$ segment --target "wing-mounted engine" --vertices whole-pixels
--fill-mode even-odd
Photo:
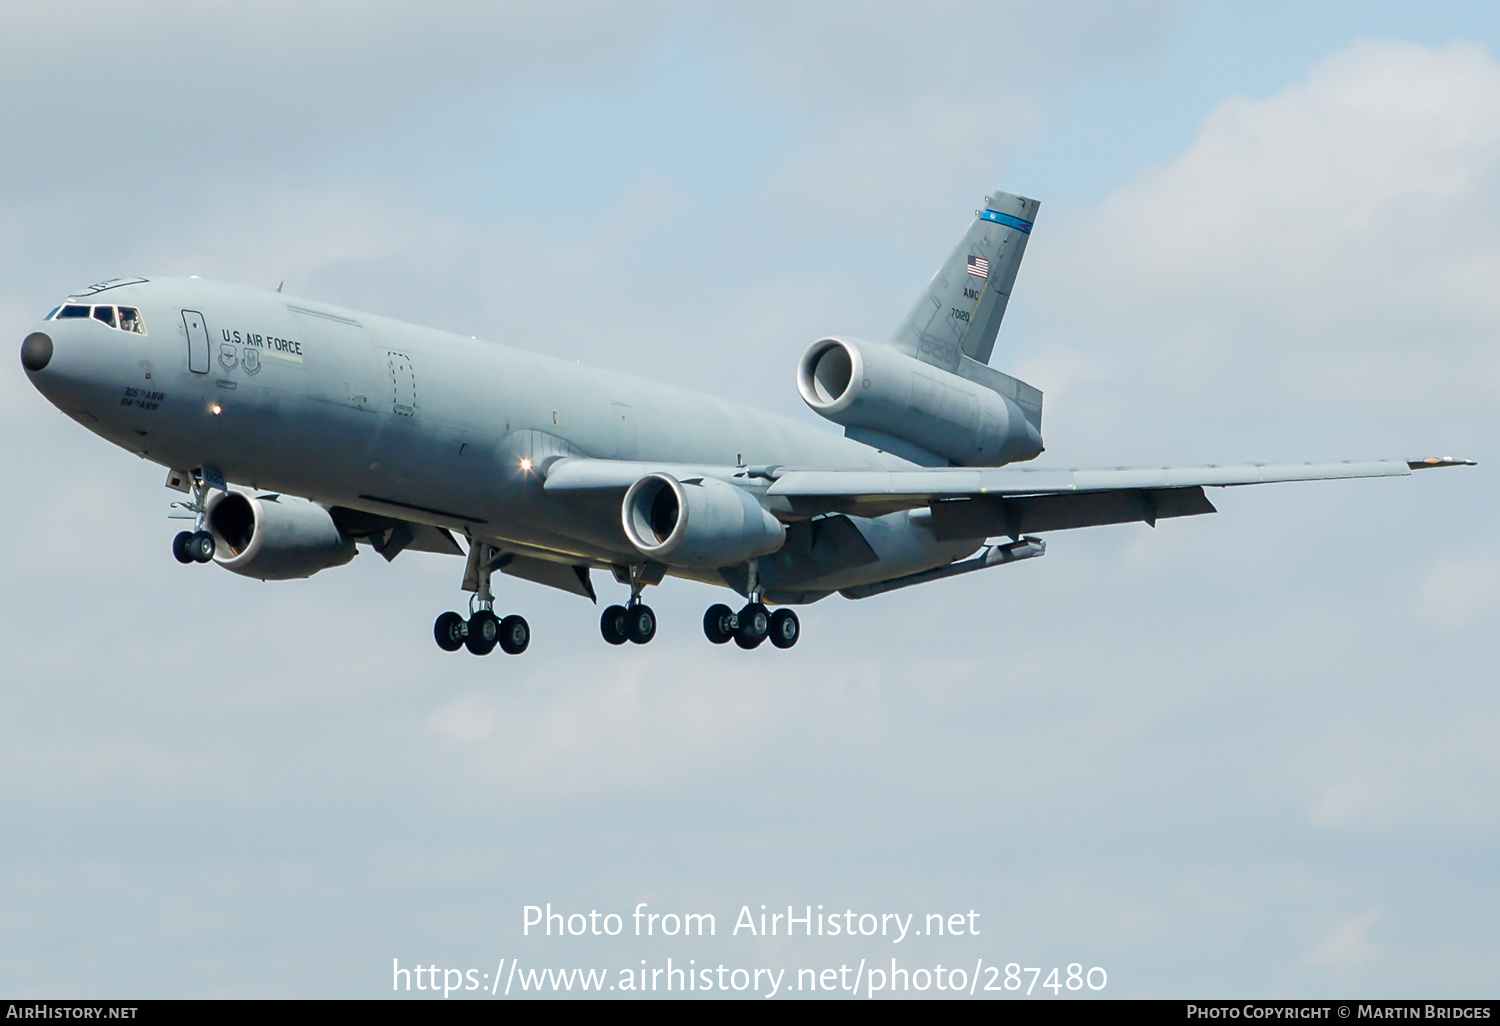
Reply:
[[[621,506],[625,535],[638,550],[655,562],[678,567],[704,569],[726,567],[778,550],[785,539],[785,527],[747,491],[713,477],[696,477],[680,480],[666,473],[651,473],[637,480],[628,490]]]
[[[282,580],[308,577],[321,570],[347,563],[355,556],[355,541],[341,532],[326,508],[308,500],[285,495],[248,495],[237,492],[215,492],[207,501],[206,527],[215,540],[214,560],[232,572],[262,580]]]
[[[970,360],[975,372],[995,379],[994,384],[984,384],[912,358],[891,347],[850,338],[830,337],[815,342],[800,359],[797,384],[804,401],[818,414],[844,427],[851,437],[927,465],[995,466],[1035,458],[1041,451],[1039,392]],[[1026,411],[1015,399],[997,389],[1027,389],[1035,398],[1035,411]]]

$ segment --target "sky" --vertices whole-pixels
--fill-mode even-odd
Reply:
[[[1465,456],[1480,466],[1398,479],[1214,491],[1215,517],[1054,534],[1046,558],[856,602],[834,597],[801,610],[803,638],[791,652],[708,646],[700,614],[729,593],[672,580],[648,594],[661,626],[651,646],[605,646],[587,601],[508,579],[497,604],[530,619],[534,641],[524,657],[446,655],[431,644],[432,617],[463,602],[459,561],[425,553],[361,559],[303,582],[266,584],[172,561],[164,473],[86,432],[32,390],[17,362],[0,374],[7,500],[0,523],[0,993],[20,997],[384,997],[395,966],[506,971],[680,967],[799,969],[961,966],[979,996],[1024,997],[984,967],[1098,968],[1109,997],[1492,997],[1500,985],[1500,701],[1496,687],[1500,570],[1495,440],[1500,434],[1500,8],[1466,3],[390,4],[79,3],[0,5],[0,334],[18,342],[66,292],[108,276],[189,273],[263,286],[703,390],[815,423],[792,382],[797,356],[824,333],[884,339],[994,188],[1042,203],[993,362],[1046,392],[1046,466]],[[760,936],[732,926],[761,906],[899,916],[976,912],[961,936]],[[523,934],[525,908],[622,915],[620,936]],[[634,937],[631,912],[713,913],[714,937]]]

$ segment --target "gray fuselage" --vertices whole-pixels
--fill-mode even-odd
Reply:
[[[54,351],[45,368],[27,374],[48,400],[89,429],[131,452],[170,468],[212,468],[230,482],[449,529],[517,552],[599,568],[641,562],[622,529],[618,494],[548,494],[535,470],[552,456],[725,468],[743,464],[835,469],[901,469],[911,464],[864,444],[732,402],[535,353],[267,291],[191,278],[126,281],[69,300],[77,304],[111,304],[140,310],[144,335],[86,317],[47,321],[36,328],[51,337]],[[855,522],[880,561],[799,582],[805,597],[944,565],[976,548],[979,540],[941,543],[904,513]],[[739,587],[732,576],[672,569],[670,573]]]

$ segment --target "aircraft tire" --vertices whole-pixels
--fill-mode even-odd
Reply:
[[[629,641],[635,644],[642,645],[649,643],[656,636],[657,624],[654,612],[650,607],[643,604],[638,604],[627,611],[626,623],[627,635]]]
[[[469,619],[467,635],[463,643],[473,655],[487,655],[495,648],[499,635],[500,620],[494,613],[488,610],[479,610]]]
[[[770,628],[770,616],[765,606],[759,603],[749,603],[738,614],[739,625],[734,636],[735,643],[743,649],[754,649],[767,639]]]
[[[800,636],[800,624],[796,615],[790,608],[780,608],[771,615],[769,633],[769,640],[777,649],[788,649],[795,645]]]
[[[522,616],[512,614],[505,617],[499,624],[498,643],[503,652],[509,655],[518,655],[525,651],[529,644],[530,638],[529,624]]]
[[[455,652],[464,646],[464,619],[459,613],[450,611],[437,616],[434,626],[434,634],[437,645],[444,651]]]
[[[172,543],[172,554],[178,563],[187,564],[194,562],[194,558],[189,549],[193,539],[193,533],[185,531],[181,531],[175,536]]]
[[[622,645],[628,640],[627,627],[627,611],[624,606],[613,605],[606,608],[601,616],[600,626],[602,635],[605,641],[612,645]]]
[[[703,626],[705,635],[710,642],[716,645],[721,645],[729,642],[734,635],[733,631],[726,629],[727,622],[734,615],[732,609],[726,605],[719,603],[710,606],[704,615]]]
[[[212,534],[206,531],[200,531],[193,533],[187,550],[195,562],[202,563],[207,563],[213,560],[216,549],[216,544]]]

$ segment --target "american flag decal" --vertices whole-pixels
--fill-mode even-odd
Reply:
[[[985,258],[971,255],[967,259],[967,273],[972,276],[984,279],[988,279],[989,269],[989,261]]]

